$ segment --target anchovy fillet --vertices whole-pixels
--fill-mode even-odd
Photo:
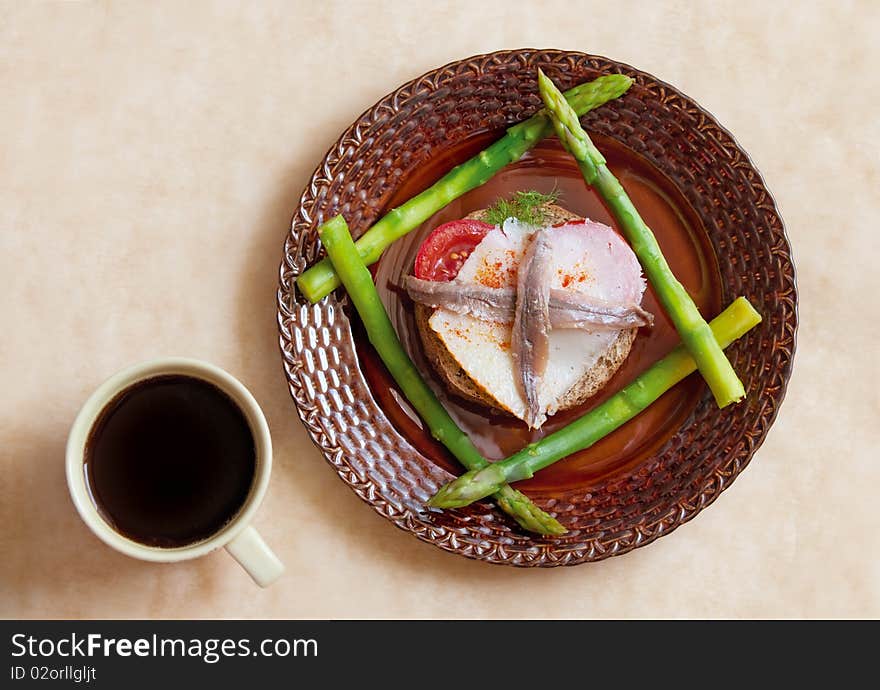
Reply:
[[[549,311],[551,259],[552,255],[548,234],[545,230],[540,230],[533,235],[518,269],[515,314],[511,340],[511,352],[519,377],[519,381],[526,403],[526,422],[530,428],[539,428],[544,417],[540,403],[540,385],[549,357],[549,335],[551,327]]]
[[[489,288],[478,284],[422,280],[410,275],[405,278],[405,289],[414,302],[437,308],[443,308],[458,314],[469,315],[482,320],[509,323],[513,323],[516,297],[516,290],[512,288]]]
[[[415,302],[435,308],[443,308],[458,314],[469,315],[482,320],[508,324],[513,323],[515,315],[516,289],[512,287],[494,288],[468,283],[429,281],[407,276],[405,280],[405,287],[411,299]],[[653,315],[637,305],[609,304],[597,301],[581,293],[567,290],[551,289],[549,299],[549,313],[551,328],[557,329],[617,330],[653,325]]]
[[[619,330],[653,325],[653,315],[638,305],[616,305],[593,301],[577,292],[555,289],[551,289],[549,302],[551,326],[556,329],[582,328],[592,330]]]

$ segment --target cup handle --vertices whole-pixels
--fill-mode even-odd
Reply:
[[[284,566],[255,529],[251,526],[247,526],[238,536],[226,545],[226,550],[247,572],[260,587],[267,587],[280,577],[284,570]]]

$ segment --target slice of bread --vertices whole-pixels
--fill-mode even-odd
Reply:
[[[452,355],[428,323],[434,309],[420,304],[414,304],[415,322],[422,342],[426,357],[445,385],[454,393],[468,401],[489,407],[496,411],[508,414],[491,394],[469,376]],[[629,353],[638,330],[634,328],[621,331],[593,368],[588,371],[559,399],[557,407],[547,411],[548,416],[580,405],[599,391],[622,365]],[[581,219],[581,217],[555,204],[547,204],[545,209],[548,225]],[[485,220],[486,210],[479,210],[467,215],[468,219]]]

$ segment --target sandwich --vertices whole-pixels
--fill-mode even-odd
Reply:
[[[652,325],[653,317],[640,306],[646,285],[637,258],[625,240],[611,227],[583,218],[555,203],[555,196],[520,191],[514,198],[435,228],[422,243],[404,287],[414,303],[415,322],[428,360],[444,386],[461,398],[520,419],[533,429],[540,428],[549,416],[580,405],[601,390],[627,358],[639,327]]]

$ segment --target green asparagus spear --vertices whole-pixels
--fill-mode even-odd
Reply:
[[[576,114],[549,78],[539,68],[538,73],[539,88],[557,134],[564,146],[576,159],[586,181],[600,193],[629,241],[654,289],[715,397],[718,406],[722,408],[743,398],[745,394],[743,386],[688,293],[671,271],[653,233],[643,220],[619,182],[605,164],[605,160],[581,126]]]
[[[389,245],[418,226],[435,213],[463,194],[485,183],[504,166],[518,159],[540,140],[552,133],[553,129],[545,110],[541,110],[530,118],[508,129],[506,135],[469,160],[453,169],[433,185],[383,217],[360,237],[356,243],[359,255],[367,265],[374,263]],[[623,94],[631,85],[632,79],[623,75],[607,75],[569,90],[565,95],[572,108],[581,115]],[[339,279],[328,259],[323,259],[299,276],[297,284],[302,294],[314,304],[340,285]]]
[[[390,321],[368,270],[360,257],[342,215],[335,217],[319,228],[319,234],[334,268],[360,316],[372,344],[406,397],[426,423],[434,438],[443,443],[466,468],[472,470],[486,467],[489,463],[482,456],[465,433],[458,427],[422,378],[404,349]],[[502,483],[493,492],[500,507],[514,518],[524,529],[546,535],[560,535],[566,532],[565,528],[551,516],[538,508],[522,493]]]
[[[534,473],[575,452],[587,448],[643,411],[669,389],[696,369],[696,362],[682,344],[614,395],[575,421],[535,443],[530,444],[514,455],[479,470],[470,471],[444,486],[429,500],[429,505],[440,508],[462,507],[493,493],[498,487],[508,483],[532,477]],[[760,322],[761,316],[744,297],[740,297],[711,322],[711,330],[721,347],[726,347]]]

